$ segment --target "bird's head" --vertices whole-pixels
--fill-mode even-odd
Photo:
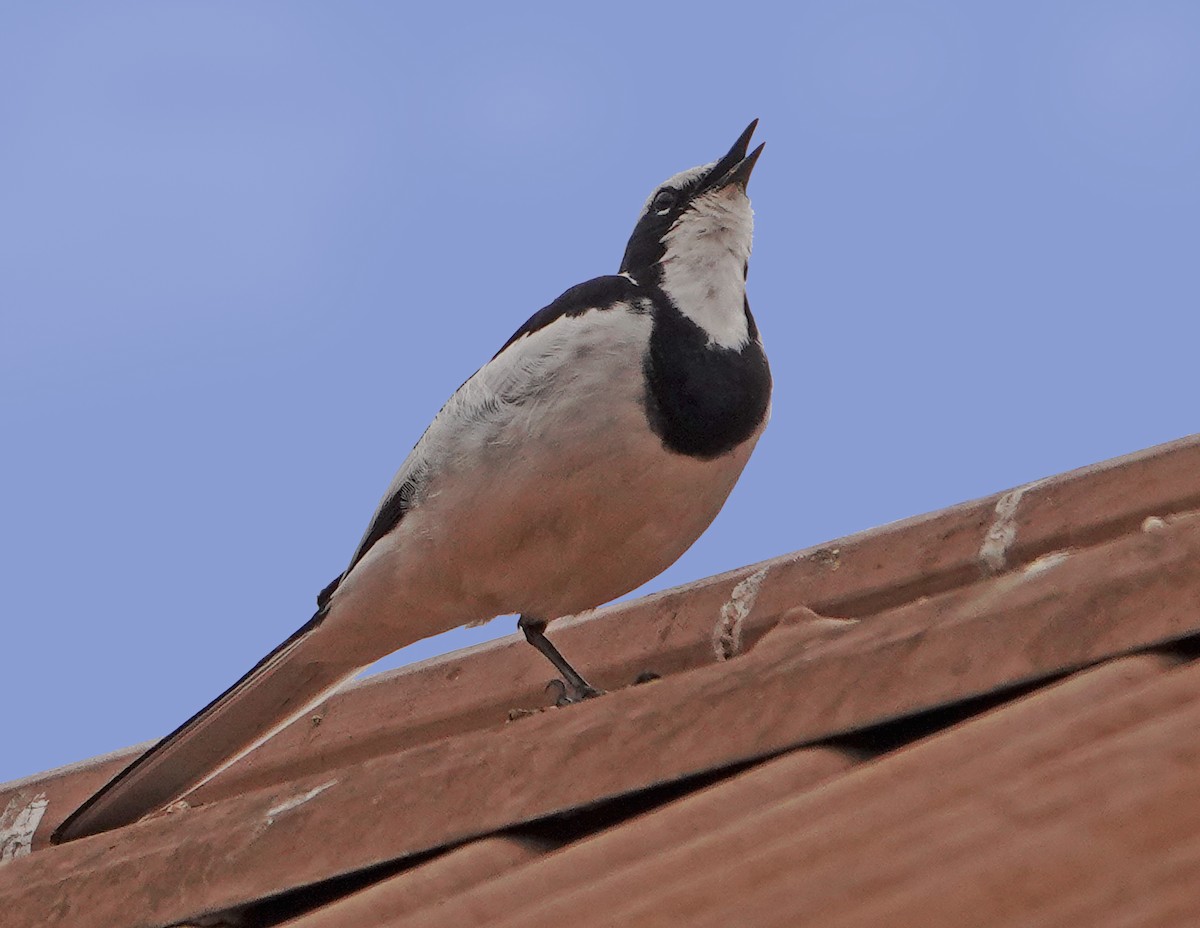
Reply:
[[[758,122],[756,118],[720,160],[676,174],[650,194],[630,238],[620,270],[642,283],[657,283],[670,295],[674,277],[724,269],[731,263],[744,278],[754,221],[745,187],[763,146],[745,154]]]
[[[678,310],[703,329],[712,345],[728,348],[742,347],[752,337],[748,315],[744,312],[746,271],[749,266],[754,217],[745,188],[763,145],[746,154],[758,120],[753,121],[721,160],[674,175],[649,196],[626,247],[620,271],[646,287],[658,287]]]

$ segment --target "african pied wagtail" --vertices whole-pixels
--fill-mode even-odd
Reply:
[[[640,586],[676,561],[716,518],[767,423],[772,377],[744,291],[752,238],[752,213],[745,186],[763,146],[746,155],[755,121],[719,161],[675,175],[652,194],[637,221],[618,273],[579,284],[533,315],[485,365],[451,396],[400,468],[344,572],[319,595],[316,615],[217,699],[123,771],[60,826],[53,840],[68,840],[128,824],[190,792],[318,704],[363,668],[404,645],[453,628],[517,612],[526,638],[555,664],[572,699],[597,694],[545,638],[546,621],[591,609]]]

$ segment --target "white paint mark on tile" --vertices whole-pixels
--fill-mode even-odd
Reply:
[[[985,537],[977,556],[982,571],[987,575],[999,574],[1006,569],[1008,554],[1016,539],[1017,531],[1016,516],[1022,497],[1029,491],[1040,485],[1044,481],[1037,481],[1013,490],[1000,497],[995,508],[995,518]]]
[[[12,798],[0,815],[0,864],[31,853],[32,841],[48,805],[48,801],[44,793],[37,793],[27,804],[21,800],[19,795]]]
[[[300,795],[291,798],[268,810],[267,819],[269,823],[278,815],[298,807],[308,802],[316,796],[335,785],[339,781],[333,780],[318,786]]]
[[[731,598],[722,606],[713,636],[714,652],[718,661],[727,660],[741,653],[743,625],[754,606],[760,587],[770,568],[763,567],[738,583],[732,590]]]
[[[1031,577],[1051,570],[1061,565],[1070,557],[1070,552],[1066,550],[1049,553],[1039,558],[1026,566],[1022,572],[1024,576]]]

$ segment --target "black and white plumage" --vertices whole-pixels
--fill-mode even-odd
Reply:
[[[598,606],[643,584],[672,564],[712,522],[734,486],[767,421],[772,379],[744,290],[753,228],[746,183],[763,146],[747,155],[753,122],[722,159],[674,176],[653,193],[640,215],[617,275],[600,277],[572,288],[533,316],[447,401],[396,474],[344,573],[321,593],[317,615],[222,695],[126,769],[62,824],[54,840],[67,840],[125,825],[181,797],[222,770],[320,702],[361,669],[400,647],[452,628],[518,612],[527,637],[554,662],[577,697],[595,693],[544,638],[545,622]]]

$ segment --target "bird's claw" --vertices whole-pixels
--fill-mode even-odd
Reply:
[[[546,691],[554,694],[554,705],[559,708],[581,702],[586,699],[593,698],[603,695],[604,691],[585,683],[582,687],[574,687],[561,679],[556,678],[547,684]]]

